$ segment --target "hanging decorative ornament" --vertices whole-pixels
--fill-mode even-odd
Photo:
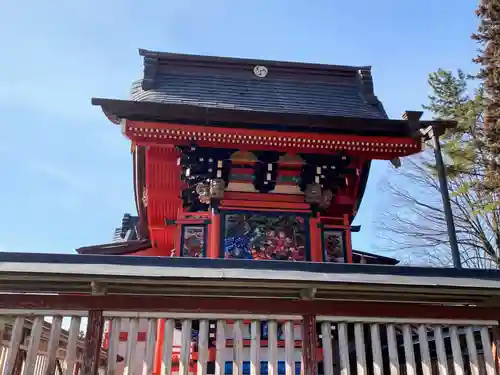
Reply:
[[[333,192],[329,189],[324,189],[322,192],[320,206],[323,209],[325,209],[329,207],[333,197]]]
[[[198,198],[200,202],[204,204],[208,204],[210,200],[210,187],[208,184],[204,183],[200,183],[196,185],[196,193],[198,194]]]
[[[212,179],[210,183],[210,198],[213,199],[219,200],[223,198],[224,196],[225,184],[224,180],[220,179]]]
[[[317,183],[312,183],[314,184],[308,184],[305,190],[305,199],[307,203],[314,204],[318,204],[321,202],[322,196],[322,190],[321,185]]]

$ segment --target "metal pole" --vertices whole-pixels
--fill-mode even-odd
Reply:
[[[456,232],[449,193],[445,167],[440,144],[438,132],[432,129],[431,133],[435,158],[439,181],[440,188],[443,204],[444,212],[447,228],[454,268],[460,269],[462,268],[457,240]]]

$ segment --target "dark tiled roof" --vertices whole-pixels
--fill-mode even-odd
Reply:
[[[92,254],[98,254],[119,255],[133,253],[152,247],[148,239],[140,239],[138,235],[139,216],[134,216],[128,213],[125,213],[122,219],[122,225],[114,230],[113,234],[112,243],[81,247],[76,249],[76,253],[85,255]]]
[[[140,220],[138,216],[133,216],[127,213],[125,213],[122,219],[122,226],[115,229],[113,237],[113,242],[121,242],[133,240],[137,240],[138,238],[137,226],[138,226]]]
[[[137,252],[143,250],[150,248],[151,244],[149,240],[145,239],[141,240],[137,239],[138,240],[131,240],[119,242],[115,242],[104,244],[87,246],[78,248],[76,250],[77,253],[83,255],[119,255],[132,254]]]
[[[377,119],[387,118],[383,108],[374,94],[370,67],[352,67],[239,59],[160,53],[141,50],[144,60],[144,77],[133,84],[131,99],[137,101],[177,104],[187,104],[202,107],[274,112],[278,113],[338,116]],[[253,73],[254,65],[265,65],[270,70],[265,78],[257,78]]]

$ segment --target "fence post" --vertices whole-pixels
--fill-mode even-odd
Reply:
[[[303,351],[302,358],[302,364],[301,375],[317,375],[317,361],[316,357],[317,343],[316,320],[316,315],[303,315],[303,332],[302,347]]]
[[[103,314],[103,310],[89,310],[87,328],[85,338],[85,345],[83,357],[82,375],[97,375],[99,365],[104,322]]]
[[[97,375],[99,366],[102,342],[104,323],[103,311],[94,309],[90,310],[89,309],[87,326],[85,338],[85,344],[83,356],[82,375]],[[106,288],[98,283],[92,282],[92,295],[106,295]]]

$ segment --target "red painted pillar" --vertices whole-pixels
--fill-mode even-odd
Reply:
[[[345,261],[348,263],[353,263],[352,250],[352,242],[351,233],[350,229],[349,229],[345,229],[345,243],[347,258]],[[348,228],[350,227],[349,215],[344,215],[344,225]]]
[[[323,257],[321,245],[321,230],[318,226],[320,219],[317,217],[311,217],[309,220],[309,239],[310,249],[311,261],[316,262],[323,262]]]
[[[183,242],[183,238],[182,238],[184,234],[182,229],[182,225],[178,225],[178,227],[176,230],[176,234],[175,239],[176,237],[175,245],[173,253],[174,254],[170,256],[175,256],[179,257],[183,256],[183,250],[185,250],[181,247]]]
[[[212,258],[219,258],[220,254],[220,235],[221,237],[220,213],[213,209],[212,208],[211,219],[211,223],[209,226],[209,244],[207,253],[207,257]]]
[[[163,345],[165,325],[165,319],[158,319],[157,330],[157,335],[155,349],[154,370],[153,374],[159,375],[161,372],[162,357]]]
[[[317,345],[316,322],[316,315],[304,315],[302,323],[303,327],[302,332],[303,335],[302,342],[303,351],[302,358],[301,375],[317,375],[317,360],[316,355]]]

